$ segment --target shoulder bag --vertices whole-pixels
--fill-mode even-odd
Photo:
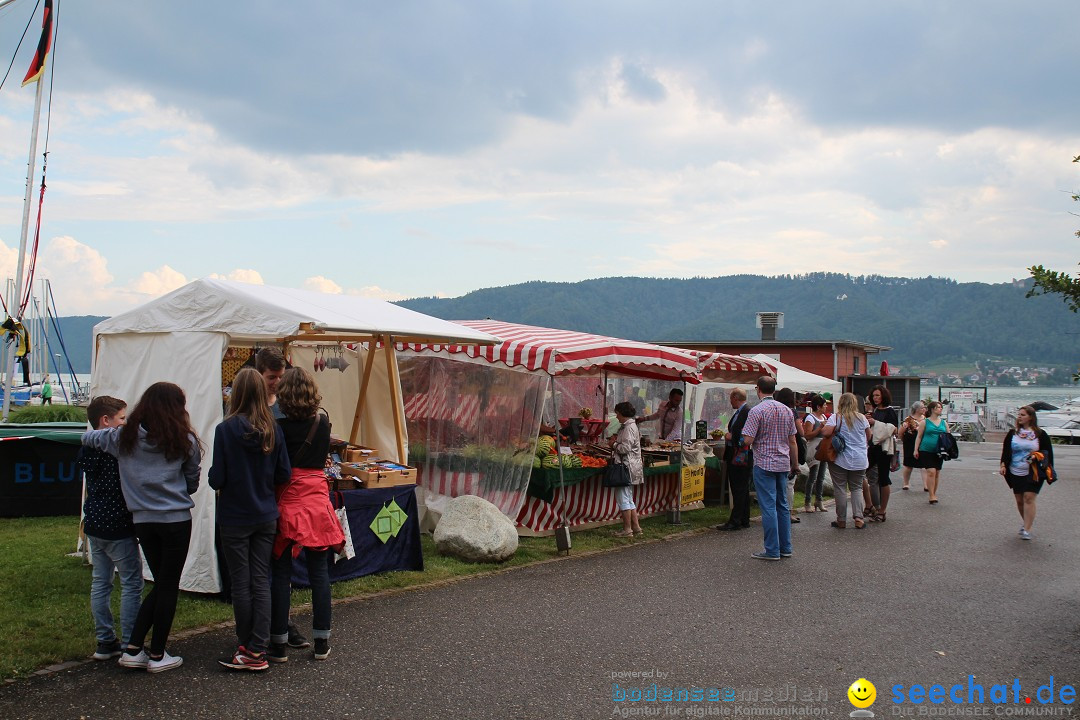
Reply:
[[[629,467],[624,463],[616,463],[613,458],[609,463],[605,470],[602,481],[603,487],[623,487],[631,485],[632,483]]]
[[[846,449],[846,442],[840,435],[840,429],[842,425],[842,417],[838,417],[838,423],[834,432],[827,442],[825,441],[820,442],[815,453],[815,459],[821,462],[835,462],[839,454]]]
[[[733,455],[731,461],[731,465],[739,467],[747,467],[750,463],[750,448],[745,443],[740,442]]]

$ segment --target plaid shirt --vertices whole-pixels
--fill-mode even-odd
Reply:
[[[791,468],[790,461],[790,437],[797,434],[791,409],[767,396],[763,401],[750,410],[742,432],[744,437],[753,438],[754,465],[768,472],[789,472]]]

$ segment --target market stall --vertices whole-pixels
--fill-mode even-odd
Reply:
[[[192,539],[180,589],[208,593],[219,592],[221,581],[214,545],[215,498],[204,482],[212,461],[213,430],[223,417],[223,388],[227,383],[227,363],[244,361],[252,349],[272,345],[280,348],[293,363],[313,372],[337,437],[375,449],[381,457],[400,463],[407,463],[407,442],[400,381],[393,345],[398,340],[423,343],[450,342],[491,344],[495,339],[488,334],[373,299],[202,278],[133,310],[101,322],[95,327],[91,394],[116,396],[133,405],[148,386],[159,381],[175,382],[185,391],[190,420],[207,449],[202,462],[203,481],[194,498]],[[327,352],[337,362],[327,363]]]
[[[576,529],[612,522],[618,515],[611,490],[601,487],[600,478],[609,451],[601,440],[610,427],[616,402],[632,398],[643,412],[654,410],[671,389],[698,381],[702,364],[729,361],[732,380],[759,376],[763,366],[745,359],[689,351],[590,334],[494,321],[467,321],[462,325],[496,336],[501,342],[486,348],[412,343],[398,346],[412,464],[416,465],[426,511],[438,517],[449,498],[465,494],[484,496],[516,523],[521,534],[549,534],[562,523]],[[647,448],[647,483],[634,489],[641,516],[662,512],[677,505],[680,491],[679,443],[671,447]],[[552,441],[541,444],[537,438],[543,435]]]

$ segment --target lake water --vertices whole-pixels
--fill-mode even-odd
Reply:
[[[1052,386],[1030,386],[1006,387],[991,386],[987,388],[987,404],[993,407],[1005,407],[1016,408],[1040,400],[1059,406],[1074,398],[1080,397],[1080,386],[1075,385],[1062,387]],[[925,385],[921,386],[921,396],[938,398],[938,385]]]

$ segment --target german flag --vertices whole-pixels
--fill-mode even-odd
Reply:
[[[51,48],[53,32],[53,0],[45,0],[45,4],[43,18],[42,31],[33,61],[22,83],[23,86],[36,81],[40,80],[45,68],[47,56]]]

